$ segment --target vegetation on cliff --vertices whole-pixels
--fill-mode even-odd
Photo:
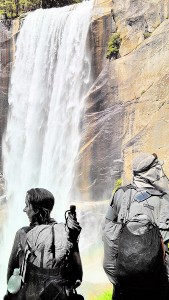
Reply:
[[[92,297],[92,300],[108,300],[112,299],[112,290],[107,290],[105,291],[101,294],[98,296]]]
[[[151,36],[151,32],[148,32],[144,33],[144,39],[146,39]]]
[[[58,7],[62,7],[68,5],[70,5],[75,3],[79,3],[83,0],[42,0],[42,6],[43,8]]]
[[[114,195],[114,194],[117,190],[118,189],[122,186],[122,179],[120,178],[116,180],[114,190],[113,188],[112,195]]]
[[[111,59],[112,57],[117,58],[118,56],[120,46],[121,42],[120,34],[118,33],[113,33],[109,40],[107,49],[106,58]]]
[[[20,16],[21,14],[35,9],[41,7],[41,0],[5,0],[1,0],[0,5],[0,15],[3,16],[4,19],[13,19]]]
[[[0,19],[13,19],[18,17],[22,14],[36,9],[42,7],[42,8],[61,7],[63,6],[81,2],[81,0],[1,0],[0,3]]]

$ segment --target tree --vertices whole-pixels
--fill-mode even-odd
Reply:
[[[31,10],[34,10],[40,7],[41,7],[41,0],[1,0],[0,5],[0,15],[6,17],[4,18],[12,19],[18,17],[23,13],[27,12]]]
[[[120,46],[121,42],[120,34],[118,33],[113,33],[109,40],[107,49],[106,58],[111,59],[112,57],[117,58],[118,56]]]
[[[75,3],[79,3],[82,1],[80,0],[42,0],[42,8],[47,8],[56,7],[60,7],[68,5]]]
[[[43,8],[60,7],[67,5],[73,4],[74,3],[78,3],[82,1],[83,0],[0,0],[0,19],[2,15],[5,19],[13,19],[20,16],[23,13],[34,10],[41,7]]]

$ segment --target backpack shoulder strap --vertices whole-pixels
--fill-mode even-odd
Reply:
[[[50,247],[51,251],[51,252],[53,256],[53,260],[54,260],[56,255],[55,254],[55,238],[54,225],[58,223],[56,222],[54,222],[50,224],[51,228],[52,240],[51,249]],[[44,246],[41,251],[41,256],[40,267],[43,268],[44,252]]]
[[[55,239],[54,226],[56,223],[53,223],[52,226],[52,241],[51,250],[53,255],[53,259],[55,259]]]
[[[135,186],[131,184],[124,186],[122,186],[118,189],[122,189],[125,193],[128,189],[133,189],[137,190],[136,186]]]
[[[32,228],[31,226],[26,226],[24,227],[20,228],[27,234]]]
[[[137,190],[137,189],[134,185],[130,184],[125,186],[120,186],[116,191],[113,196],[114,198],[115,193],[119,190],[123,190],[124,194],[128,189],[133,189]]]
[[[27,261],[29,256],[31,253],[31,251],[30,251],[28,243],[27,242],[25,248],[24,252],[24,256],[22,264],[20,270],[20,274],[22,278],[22,282],[24,283],[25,279],[27,264]]]
[[[130,184],[131,185],[128,185],[124,187],[122,187],[123,191],[124,191],[124,193],[121,206],[120,212],[121,218],[120,216],[120,221],[121,223],[125,223],[127,221],[129,214],[131,204],[132,200],[131,198],[132,194],[132,190],[134,189],[137,193],[137,189],[134,185]],[[130,191],[128,199],[126,196],[126,193],[129,189]]]

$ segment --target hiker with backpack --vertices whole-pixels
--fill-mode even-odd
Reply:
[[[66,219],[66,224],[62,223],[58,223],[50,217],[54,204],[54,197],[52,193],[45,189],[41,188],[35,188],[27,191],[25,203],[26,205],[23,211],[27,214],[30,222],[30,226],[23,227],[17,231],[9,261],[7,274],[8,292],[3,299],[22,300],[36,300],[40,299],[55,300],[76,299],[76,293],[75,289],[81,284],[82,278],[82,268],[80,255],[78,247],[78,239],[81,229],[76,218],[75,206],[71,206],[71,209],[67,211],[65,215]]]
[[[114,194],[107,212],[105,226],[103,231],[104,251],[104,258],[103,267],[110,281],[113,285],[113,300],[165,300],[169,299],[169,181],[162,168],[162,163],[155,154],[143,153],[133,160],[133,183],[129,185],[119,188]]]

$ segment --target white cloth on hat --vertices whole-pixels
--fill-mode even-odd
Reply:
[[[141,153],[140,155],[133,160],[133,166],[134,180],[133,180],[137,187],[142,188],[148,188],[153,187],[163,192],[169,193],[169,181],[163,170],[162,166],[164,161],[160,161],[155,155],[147,153]]]

